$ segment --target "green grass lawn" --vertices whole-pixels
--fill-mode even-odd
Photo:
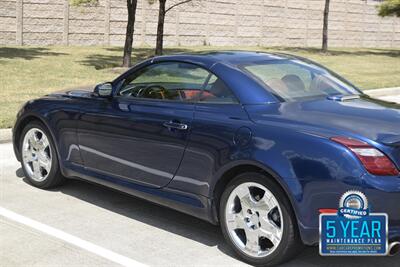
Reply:
[[[19,106],[27,100],[41,96],[50,92],[67,88],[95,84],[115,78],[121,70],[116,69],[121,63],[122,48],[118,47],[8,47],[0,47],[0,128],[11,127]],[[361,88],[366,89],[400,86],[400,49],[333,49],[327,54],[322,54],[316,49],[284,48],[236,47],[181,47],[164,50],[166,54],[195,51],[227,49],[232,50],[244,50],[273,51],[290,53],[306,57],[325,65],[348,79]],[[135,48],[133,55],[133,63],[142,60],[152,55],[154,49],[148,48]]]

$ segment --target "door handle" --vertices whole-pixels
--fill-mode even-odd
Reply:
[[[188,130],[186,129],[188,129],[188,125],[186,124],[181,123],[177,122],[170,121],[168,122],[164,122],[163,125],[164,126],[169,129]]]

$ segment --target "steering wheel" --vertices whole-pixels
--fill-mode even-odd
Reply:
[[[127,85],[127,86],[120,90],[119,95],[131,97],[137,97],[139,94],[146,86],[140,85]]]
[[[153,85],[148,85],[148,86],[140,90],[137,95],[139,97],[147,98],[160,99],[165,99],[166,95],[168,94],[168,90],[165,88],[159,85],[151,84]],[[157,95],[160,95],[160,97],[157,97]]]

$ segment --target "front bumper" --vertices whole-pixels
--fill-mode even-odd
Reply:
[[[21,161],[21,158],[19,148],[19,143],[17,139],[18,139],[16,135],[17,135],[16,130],[18,128],[14,127],[17,125],[15,125],[12,130],[12,141],[14,153],[16,157],[17,160],[20,161]]]

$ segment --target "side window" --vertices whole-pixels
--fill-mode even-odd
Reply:
[[[171,62],[166,62],[149,66],[135,73],[125,81],[120,90],[118,95],[125,97],[140,98],[166,100],[191,102],[199,99],[202,90],[210,74],[204,69],[195,65],[185,63]]]
[[[212,74],[200,98],[200,102],[207,103],[221,103],[225,104],[234,103],[238,103],[238,101],[231,91],[225,84],[221,79]]]
[[[301,96],[307,93],[310,89],[311,83],[313,79],[312,74],[310,71],[303,67],[295,64],[287,63],[275,63],[271,64],[267,64],[253,65],[246,67],[246,69],[262,80],[262,81],[280,95],[288,99],[295,97]]]

